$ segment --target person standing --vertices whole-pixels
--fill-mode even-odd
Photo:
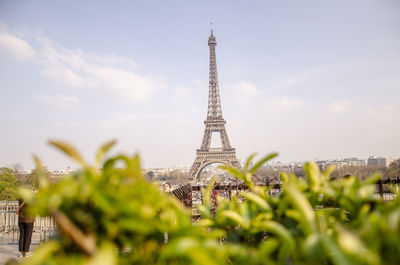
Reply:
[[[27,213],[27,205],[26,201],[22,201],[20,198],[19,202],[19,206],[17,210],[19,230],[20,230],[19,243],[19,247],[20,257],[24,257],[30,254],[30,247],[33,229],[35,218]]]

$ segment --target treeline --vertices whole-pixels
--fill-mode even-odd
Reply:
[[[22,187],[31,188],[37,188],[39,185],[39,179],[37,170],[33,170],[30,174],[26,174],[22,172],[22,166],[19,164],[14,164],[9,167],[0,167],[0,200],[8,200],[10,201],[18,199],[18,188]]]
[[[154,171],[148,171],[145,173],[145,177],[148,181],[152,182],[156,181],[163,182],[167,182],[171,184],[172,185],[174,185],[186,182],[185,179],[187,175],[186,173],[181,170],[177,169],[170,171],[159,174],[154,173]]]
[[[375,166],[344,166],[336,169],[331,175],[332,179],[341,178],[348,175],[357,176],[361,181],[376,173],[380,174],[382,179],[392,179],[400,177],[400,159],[392,161],[389,167]],[[259,169],[256,173],[257,181],[265,185],[273,184],[280,181],[280,176],[282,172],[295,174],[298,177],[305,177],[305,173],[303,168],[288,169],[287,167],[277,168],[269,168],[265,167]],[[147,171],[145,174],[146,179],[151,182],[157,181],[162,182],[167,182],[173,185],[181,184],[186,182],[187,173],[178,169],[176,169],[171,171],[157,174],[153,171]],[[209,178],[213,176],[213,172],[203,172],[201,178]]]
[[[370,176],[376,173],[380,174],[382,180],[389,179],[400,178],[400,159],[392,161],[389,167],[375,166],[356,166],[350,165],[337,168],[332,172],[331,177],[332,179],[342,178],[349,175],[356,176],[361,180],[364,180]],[[295,174],[298,177],[305,177],[305,173],[303,168],[288,169],[283,167],[274,169],[270,168],[260,168],[256,173],[258,180],[264,184],[270,184],[279,181],[282,172]]]

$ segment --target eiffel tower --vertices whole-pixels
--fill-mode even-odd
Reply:
[[[208,40],[208,45],[210,49],[209,83],[208,111],[206,120],[204,121],[205,129],[200,148],[196,150],[196,158],[189,173],[189,180],[196,182],[199,180],[199,175],[203,168],[210,164],[216,163],[220,163],[240,168],[241,166],[236,156],[235,148],[232,148],[225,127],[226,122],[223,118],[219,90],[215,48],[217,44],[215,36],[213,36],[213,31],[211,28],[211,35]],[[212,133],[219,133],[222,146],[221,148],[210,148]]]

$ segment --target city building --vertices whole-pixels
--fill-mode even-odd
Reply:
[[[370,156],[368,159],[368,166],[375,166],[388,167],[390,163],[390,160],[388,158],[382,157]]]
[[[323,170],[328,166],[331,165],[335,165],[337,169],[338,168],[341,168],[345,166],[364,166],[367,164],[366,163],[365,159],[362,159],[354,157],[353,158],[349,158],[330,160],[325,160],[315,161],[315,162],[319,167],[322,171]]]

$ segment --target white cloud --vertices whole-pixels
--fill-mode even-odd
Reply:
[[[249,82],[244,81],[240,81],[239,83],[233,86],[232,87],[238,97],[246,97],[244,98],[254,97],[258,95],[259,93],[255,85]]]
[[[259,92],[256,86],[252,83],[245,81],[241,81],[236,84],[232,85],[231,87],[233,98],[235,102],[243,107],[246,106],[250,106],[254,104],[254,103],[258,98]],[[229,97],[229,94],[227,94],[227,97]]]
[[[66,96],[58,93],[54,96],[48,95],[35,95],[34,98],[40,102],[49,106],[60,109],[71,109],[76,108],[79,106],[80,102],[78,98],[74,96]]]
[[[303,106],[303,102],[301,98],[278,97],[266,98],[265,92],[260,90],[252,83],[244,81],[241,81],[232,87],[234,98],[235,101],[241,105],[241,113],[246,108],[250,110],[254,113],[256,108],[261,108],[261,113],[266,109],[269,111],[273,111],[275,112],[285,110],[290,110],[299,108]]]
[[[192,80],[189,85],[178,85],[174,87],[173,92],[174,90],[174,95],[177,100],[185,100],[189,98],[193,98],[193,95],[205,89],[207,89],[206,85],[202,82],[198,80]]]
[[[270,109],[275,111],[284,110],[288,110],[295,109],[299,108],[303,106],[303,102],[301,98],[294,98],[280,97],[276,97],[278,98],[273,98],[266,101],[266,107]]]
[[[395,123],[393,124],[398,124],[398,118],[400,115],[400,107],[395,105],[388,104],[384,105],[371,107],[368,107],[365,111],[366,117],[371,120],[378,120],[382,122],[392,121]]]
[[[343,101],[338,101],[332,102],[332,103],[328,105],[328,110],[333,113],[338,113],[347,111],[348,108],[350,104],[348,101],[342,100]]]
[[[49,67],[45,68],[42,72],[43,75],[51,79],[65,83],[70,86],[73,87],[79,87],[83,86],[84,82],[84,79],[79,75],[68,68],[63,66],[56,66],[52,67]]]
[[[41,52],[42,58],[42,63],[45,67],[43,74],[55,80],[66,83],[68,85],[76,87],[84,87],[94,89],[99,89],[120,98],[133,101],[138,101],[147,99],[155,90],[163,87],[163,82],[154,77],[138,73],[135,68],[135,64],[127,58],[110,55],[92,55],[79,50],[71,50],[61,47],[44,36],[38,34],[37,39],[42,46]]]
[[[101,117],[101,119],[96,119],[89,121],[84,122],[78,121],[72,121],[64,122],[61,126],[68,126],[73,125],[76,127],[87,128],[111,131],[116,132],[114,131],[120,132],[121,128],[125,128],[135,126],[139,122],[155,121],[164,120],[169,117],[167,113],[148,113],[140,114],[124,113],[120,113],[117,115],[113,115],[106,117]]]
[[[0,52],[11,57],[15,60],[19,62],[23,62],[33,58],[36,56],[36,51],[25,41],[15,36],[5,33],[0,33]]]
[[[147,99],[156,90],[164,87],[163,81],[158,78],[151,75],[142,74],[136,70],[136,65],[129,58],[121,57],[111,54],[102,55],[90,54],[78,49],[74,50],[64,48],[40,33],[35,33],[25,34],[31,40],[25,40],[7,32],[6,27],[0,27],[0,48],[11,54],[19,61],[23,61],[34,58],[34,61],[43,67],[42,73],[45,77],[68,86],[82,88],[93,89],[130,101],[141,101]],[[35,51],[31,44],[37,47]]]

